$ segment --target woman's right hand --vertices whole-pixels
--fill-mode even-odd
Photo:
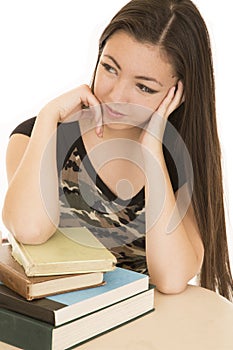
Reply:
[[[101,137],[103,132],[102,127],[102,113],[101,106],[99,101],[93,93],[88,85],[82,85],[59,96],[48,103],[45,106],[41,111],[40,114],[50,115],[48,116],[55,118],[56,122],[68,122],[79,119],[84,116],[85,111],[87,108],[94,107],[91,110],[95,119],[96,125],[96,132],[97,136]]]

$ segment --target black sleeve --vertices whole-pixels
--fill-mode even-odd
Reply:
[[[22,134],[30,137],[36,120],[36,117],[34,117],[29,119],[28,119],[21,123],[11,132],[10,136],[12,136],[14,134]]]
[[[77,138],[78,132],[79,131],[78,127],[78,123],[74,122],[70,122],[72,123],[58,123],[59,128],[57,130],[57,163],[59,174],[63,167],[66,156],[73,144]],[[10,136],[11,136],[15,134],[21,134],[25,135],[29,137],[31,136],[34,125],[35,125],[36,117],[35,117],[28,119],[19,124],[11,133]]]

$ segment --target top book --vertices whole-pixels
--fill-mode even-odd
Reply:
[[[39,276],[69,274],[77,273],[104,272],[113,270],[117,261],[114,255],[85,227],[59,228],[49,240],[42,244],[38,245],[29,245],[18,242],[12,234],[8,234],[8,239],[12,247],[12,255],[23,267],[27,276]]]

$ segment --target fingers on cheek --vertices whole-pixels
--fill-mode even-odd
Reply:
[[[172,102],[175,96],[175,93],[176,87],[172,87],[169,91],[163,102],[165,108],[169,106]]]

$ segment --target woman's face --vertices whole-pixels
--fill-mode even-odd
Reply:
[[[140,125],[144,123],[149,119],[151,115],[159,106],[167,94],[170,88],[176,84],[178,80],[172,67],[165,55],[162,55],[161,49],[157,46],[138,42],[128,34],[122,31],[118,31],[109,38],[102,52],[95,77],[94,92],[96,96],[102,104],[103,108],[103,115],[104,123],[110,123]]]

